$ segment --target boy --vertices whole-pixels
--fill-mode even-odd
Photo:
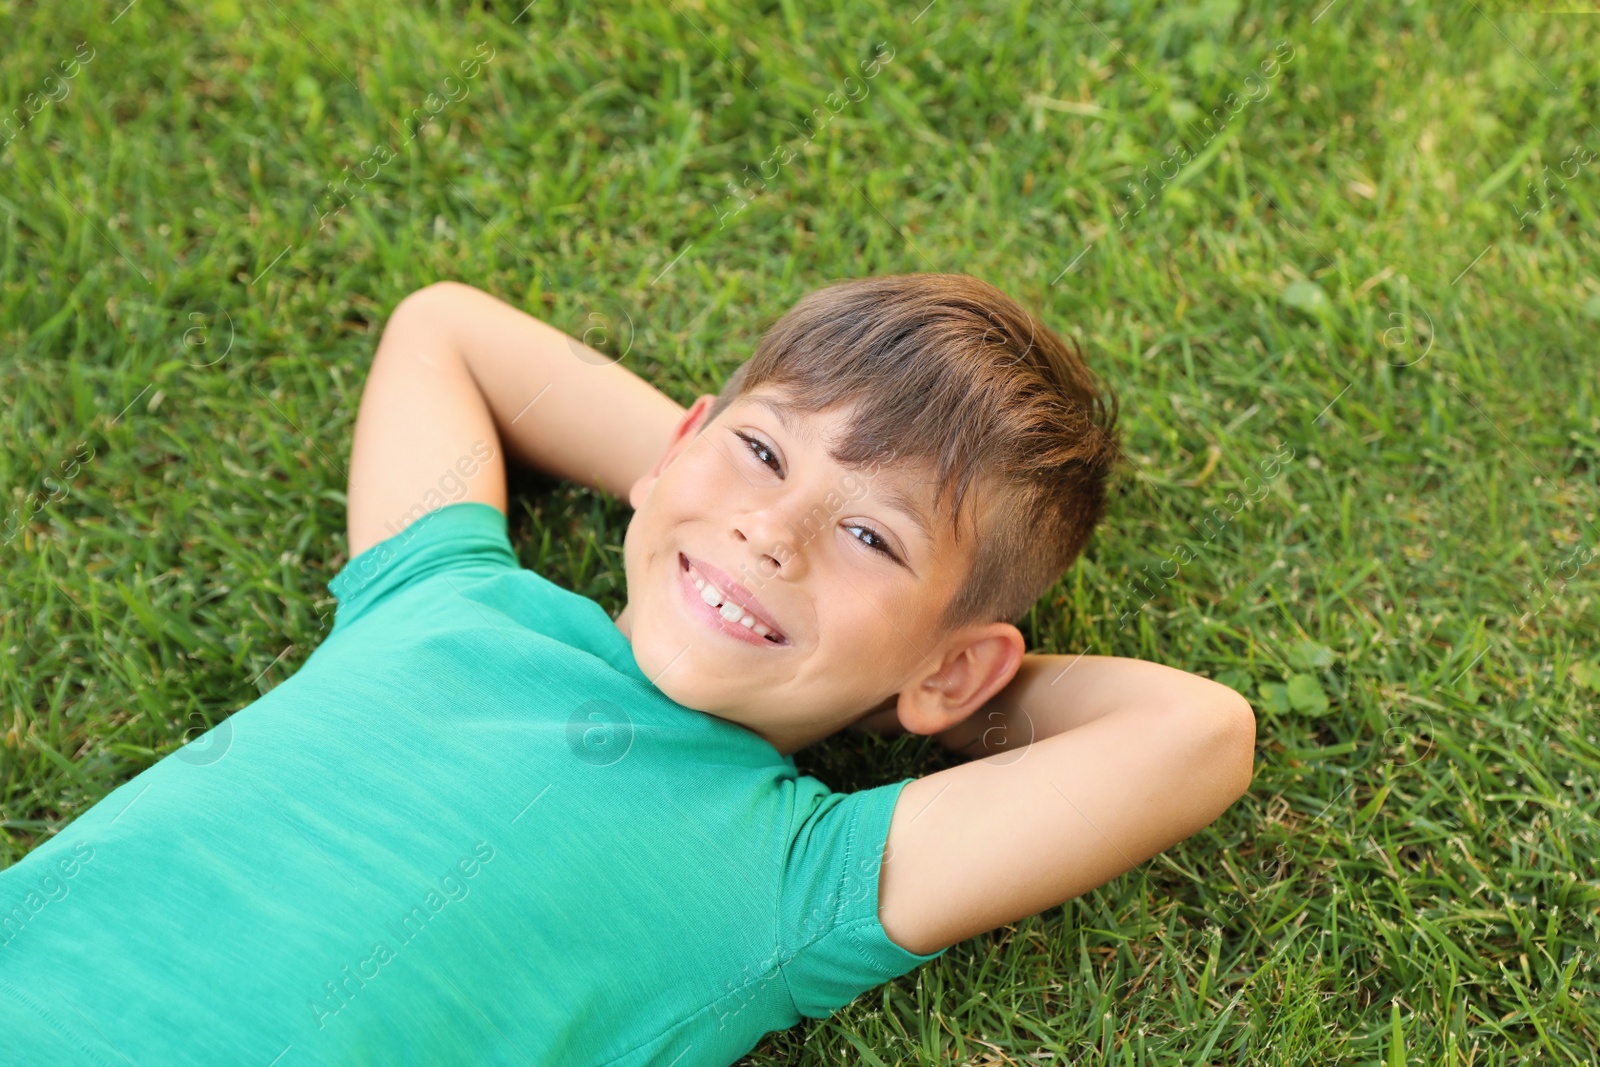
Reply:
[[[441,282],[405,298],[388,321],[358,410],[348,492],[349,561],[329,586],[340,604],[331,634],[293,677],[121,787],[0,877],[0,1060],[33,1063],[730,1065],[769,1031],[823,1016],[960,941],[1059,904],[1111,879],[1209,823],[1248,787],[1255,735],[1251,708],[1232,690],[1168,667],[1115,657],[1028,656],[1014,622],[1078,554],[1102,510],[1116,418],[1076,353],[998,290],[966,275],[862,278],[810,294],[777,323],[723,390],[684,409],[599,353],[474,288]],[[627,499],[635,510],[623,545],[629,603],[618,617],[520,567],[506,538],[504,446],[520,461]],[[844,795],[796,772],[793,752],[842,728],[914,731],[979,759],[929,775]]]

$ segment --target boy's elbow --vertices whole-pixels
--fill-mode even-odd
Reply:
[[[1219,813],[1246,793],[1253,779],[1257,728],[1254,709],[1247,699],[1231,688],[1207,680],[1199,690],[1191,690],[1171,706],[1182,731],[1174,736],[1184,738],[1189,760],[1207,785]]]
[[[1218,755],[1231,783],[1229,803],[1243,795],[1248,789],[1253,778],[1257,723],[1253,707],[1243,696],[1231,690],[1227,690],[1227,695],[1220,700],[1216,715]]]
[[[447,300],[458,297],[464,292],[471,292],[473,287],[457,281],[449,280],[441,280],[414,290],[401,299],[393,311],[396,315],[403,309],[415,310],[432,305],[439,301]]]
[[[1200,689],[1188,695],[1189,700],[1206,708],[1206,714],[1200,718],[1208,723],[1207,740],[1212,755],[1218,759],[1221,766],[1232,772],[1229,780],[1237,783],[1237,791],[1230,800],[1235,799],[1247,790],[1253,776],[1257,726],[1254,708],[1244,696],[1232,688],[1205,678]]]

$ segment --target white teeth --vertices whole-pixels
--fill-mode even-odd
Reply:
[[[705,603],[716,609],[723,618],[731,622],[737,622],[759,636],[764,637],[774,632],[760,623],[731,600],[726,600],[721,590],[702,576],[691,566],[689,572],[692,581]]]

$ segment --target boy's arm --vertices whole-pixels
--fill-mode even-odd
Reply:
[[[400,302],[386,324],[360,403],[351,456],[347,524],[352,557],[443,504],[471,500],[507,508],[503,448],[521,462],[623,498],[634,480],[647,472],[664,449],[684,409],[660,391],[580,341],[475,288],[442,281],[413,293]]]
[[[1079,657],[1050,654],[1026,653],[1013,680],[985,706],[955,726],[930,736],[941,746],[960,755],[972,758],[1007,752],[1038,739],[1041,725],[1047,734],[1078,727],[1113,708],[1062,699],[1055,684]],[[893,696],[887,702],[846,728],[853,733],[873,733],[889,737],[905,734]],[[1020,706],[1021,702],[1044,710],[1042,716],[1047,722],[1037,724]]]
[[[893,813],[881,871],[880,920],[893,941],[912,952],[927,953],[1054,907],[1122,874],[1213,821],[1249,788],[1256,724],[1249,703],[1229,688],[1180,670],[1137,659],[1086,656],[1030,656],[1010,685],[973,716],[964,737],[972,750],[994,753],[906,784]],[[963,735],[948,730],[941,742],[958,749]]]

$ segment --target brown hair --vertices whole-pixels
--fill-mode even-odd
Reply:
[[[762,336],[755,353],[727,379],[707,419],[715,419],[734,399],[762,385],[781,391],[787,409],[810,414],[853,403],[852,428],[829,454],[834,461],[854,469],[888,462],[921,466],[937,485],[936,504],[961,541],[963,503],[973,492],[977,550],[972,569],[938,621],[945,633],[973,622],[1020,621],[1039,596],[1072,565],[1105,511],[1108,479],[1119,456],[1116,396],[1103,389],[1078,350],[991,284],[965,274],[913,273],[846,280],[806,294]]]

